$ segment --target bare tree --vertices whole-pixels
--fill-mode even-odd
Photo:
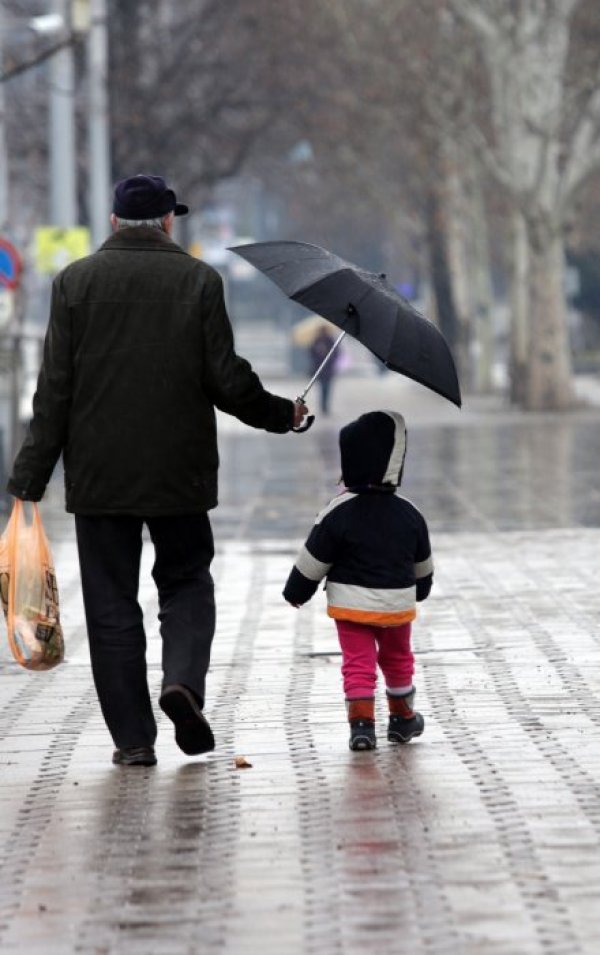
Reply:
[[[417,5],[406,0],[336,0],[311,13],[310,22],[316,29],[304,51],[304,62],[311,61],[311,70],[296,74],[297,105],[271,133],[270,151],[283,134],[289,144],[303,137],[311,146],[311,158],[294,169],[281,162],[278,175],[289,191],[302,197],[289,203],[296,208],[295,223],[303,216],[310,230],[339,234],[346,249],[351,245],[372,245],[377,232],[379,252],[393,248],[401,251],[405,263],[395,262],[395,272],[425,259],[414,251],[426,249],[437,318],[457,357],[464,386],[468,386],[472,347],[483,355],[477,385],[488,386],[491,361],[491,298],[486,213],[481,170],[472,149],[467,155],[458,142],[465,91],[474,80],[479,57],[465,42],[465,31],[444,17],[442,0],[425,0]]]
[[[155,170],[166,172],[196,203],[215,182],[239,172],[254,142],[274,119],[281,106],[277,83],[283,67],[278,47],[270,42],[273,31],[281,28],[282,10],[271,0],[257,0],[251,6],[241,0],[230,0],[226,5],[218,0],[199,0],[174,4],[163,0],[150,3],[138,0],[112,0],[109,20],[111,35],[111,104],[115,178],[151,164]]]
[[[487,0],[451,0],[454,12],[468,23],[478,37],[489,78],[492,107],[490,136],[484,123],[478,122],[476,146],[488,170],[512,198],[515,218],[513,307],[516,319],[513,338],[514,374],[522,381],[522,401],[528,409],[563,409],[573,402],[568,330],[562,283],[564,256],[564,229],[575,191],[592,171],[600,165],[600,92],[595,84],[586,93],[574,96],[567,85],[567,63],[573,15],[582,0],[533,0],[499,5]]]
[[[465,385],[471,345],[486,349],[490,365],[489,247],[498,248],[497,227],[488,234],[489,181],[510,196],[514,225],[515,294],[513,348],[514,382],[523,382],[522,402],[528,407],[565,407],[572,398],[567,330],[561,286],[563,230],[576,214],[573,201],[600,162],[597,132],[600,98],[593,76],[599,61],[593,42],[595,21],[593,0],[477,0],[305,0],[301,5],[290,0],[177,0],[109,0],[111,117],[115,177],[151,168],[168,176],[198,207],[214,183],[247,168],[271,183],[287,201],[288,228],[374,266],[393,249],[402,251],[406,270],[427,251],[439,322],[456,350]],[[43,221],[46,167],[45,65],[10,81],[10,150],[17,193],[35,209],[29,221]],[[74,91],[81,125],[85,123],[85,82]],[[85,200],[86,150],[80,150],[81,206]],[[33,12],[34,0],[7,0],[16,11]]]

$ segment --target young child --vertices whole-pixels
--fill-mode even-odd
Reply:
[[[406,430],[403,417],[396,412],[378,411],[366,413],[341,429],[339,442],[345,490],[323,509],[299,554],[282,593],[287,601],[297,607],[312,598],[321,580],[325,578],[329,614],[336,622],[343,660],[342,671],[350,731],[350,750],[368,750],[376,748],[374,711],[377,664],[384,674],[389,710],[388,741],[405,744],[424,731],[424,718],[413,709],[415,691],[413,684],[414,658],[411,649],[411,622],[416,616],[416,602],[428,598],[434,574],[426,521],[414,505],[396,492],[401,481],[406,449]]]

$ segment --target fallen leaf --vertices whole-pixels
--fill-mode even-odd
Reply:
[[[248,762],[244,756],[236,756],[234,759],[235,767],[238,769],[252,768],[252,763]]]

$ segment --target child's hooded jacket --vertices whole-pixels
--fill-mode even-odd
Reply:
[[[406,450],[406,432],[404,420],[399,413],[378,411],[365,414],[342,429],[340,433],[342,476],[346,490],[331,501],[320,514],[297,558],[283,592],[285,599],[295,605],[303,604],[313,596],[321,580],[325,577],[329,617],[383,626],[399,625],[416,617],[416,602],[427,597],[431,588],[433,569],[427,525],[424,518],[412,503],[398,494]]]

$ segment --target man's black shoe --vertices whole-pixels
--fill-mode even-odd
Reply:
[[[175,738],[178,746],[186,755],[198,755],[213,750],[215,746],[215,740],[210,726],[192,692],[183,685],[175,684],[165,688],[159,700],[160,707],[175,725]]]
[[[118,765],[137,766],[153,766],[157,764],[154,748],[150,746],[145,746],[141,747],[133,747],[118,749],[114,751],[112,760],[114,764]]]

